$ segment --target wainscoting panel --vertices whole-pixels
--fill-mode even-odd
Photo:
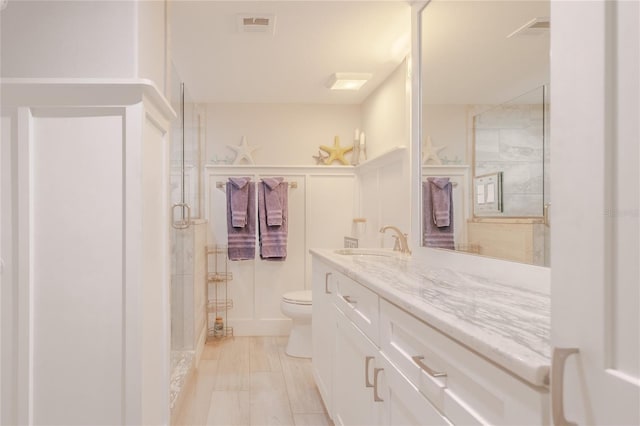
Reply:
[[[354,168],[350,167],[328,166],[324,167],[214,166],[207,166],[205,173],[205,213],[210,225],[209,244],[227,244],[226,197],[224,186],[230,176],[250,176],[254,182],[260,182],[261,177],[282,176],[288,181],[297,183],[297,188],[289,188],[288,209],[288,256],[284,262],[260,260],[258,236],[256,234],[256,258],[251,260],[228,262],[234,280],[229,283],[230,296],[233,300],[233,307],[229,312],[229,325],[234,326],[234,335],[285,335],[289,332],[290,320],[280,313],[280,302],[282,293],[310,288],[310,261],[309,248],[320,247],[342,247],[343,237],[351,235],[351,225],[356,209]],[[219,182],[224,188],[217,188]]]

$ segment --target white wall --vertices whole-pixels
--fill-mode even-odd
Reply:
[[[438,152],[439,159],[443,160],[443,164],[469,164],[470,158],[468,154],[469,149],[468,145],[468,129],[469,125],[467,121],[468,111],[468,105],[439,105],[423,104],[423,138],[431,137],[433,145],[437,147],[444,146],[443,150]]]
[[[409,233],[410,217],[408,150],[399,150],[382,160],[358,167],[324,166],[313,167],[316,163],[312,156],[317,155],[320,145],[332,146],[334,136],[339,135],[341,146],[352,146],[356,127],[367,134],[367,156],[370,160],[401,145],[408,146],[407,65],[405,60],[362,105],[268,104],[206,104],[206,149],[207,177],[204,184],[207,201],[207,218],[211,226],[210,241],[226,245],[226,200],[224,192],[214,186],[217,181],[225,182],[228,176],[251,175],[256,180],[263,175],[284,175],[298,182],[298,188],[289,190],[289,212],[291,220],[289,231],[289,255],[286,262],[263,262],[257,255],[254,261],[230,262],[235,281],[230,286],[235,307],[229,312],[229,320],[237,334],[282,334],[288,331],[288,321],[280,314],[279,301],[283,292],[310,287],[310,261],[307,249],[317,247],[342,247],[344,235],[361,238],[361,246],[392,246],[390,233],[384,240],[379,231],[381,224],[394,224]],[[247,136],[248,145],[260,147],[253,154],[256,168],[217,166],[234,160],[236,153],[226,145],[239,146],[243,136]],[[367,217],[367,224],[354,225],[353,219],[357,216]]]
[[[110,424],[121,423],[124,409],[121,398],[123,361],[121,357],[123,337],[122,285],[113,285],[122,282],[123,261],[121,252],[124,244],[122,232],[122,145],[109,143],[122,137],[122,116],[96,117],[40,118],[34,121],[33,169],[38,171],[33,180],[33,195],[38,207],[34,212],[33,227],[38,230],[33,241],[33,271],[32,286],[34,319],[33,331],[34,423],[77,424],[89,421]],[[69,168],[68,156],[71,152],[82,159]],[[82,409],[70,410],[63,402],[71,402]],[[88,389],[96,389],[99,383],[101,398]],[[80,174],[85,179],[73,179]],[[91,197],[98,192],[101,197]],[[86,203],[76,202],[91,199]]]
[[[260,176],[285,176],[287,180],[298,182],[298,188],[289,190],[289,225],[288,256],[286,262],[268,262],[260,260],[258,247],[254,261],[229,262],[235,280],[230,285],[231,296],[234,300],[234,307],[229,313],[229,321],[236,335],[288,334],[289,320],[280,313],[280,298],[284,292],[309,288],[310,270],[309,247],[342,247],[344,236],[350,235],[352,219],[356,210],[355,179],[352,166],[342,166],[335,162],[333,167],[317,166],[312,156],[318,154],[320,145],[333,146],[334,136],[339,136],[341,146],[353,145],[354,129],[360,127],[360,105],[274,104],[206,104],[206,148],[205,159],[207,166],[204,188],[207,200],[206,209],[211,231],[209,242],[226,245],[226,194],[215,186],[217,181],[225,182],[229,176],[248,175],[258,182]],[[221,160],[232,161],[236,154],[228,145],[239,146],[242,136],[246,136],[248,145],[260,147],[252,155],[256,166],[248,169],[245,162],[235,167],[215,167],[215,162]]]
[[[11,124],[16,120],[9,116],[2,115],[0,129],[0,221],[0,251],[3,262],[2,274],[0,278],[0,346],[0,424],[17,424],[16,398],[14,389],[17,385],[17,377],[15,363],[17,356],[17,332],[15,327],[17,312],[17,289],[13,286],[15,269],[13,250],[16,239],[15,233],[16,215],[15,189],[11,185],[16,169],[12,162],[12,152],[16,152],[12,146],[12,139],[16,137]]]
[[[377,247],[392,248],[394,244],[391,231],[387,231],[384,235],[379,232],[382,226],[391,225],[398,227],[403,233],[408,233],[410,229],[410,198],[409,183],[408,149],[398,149],[366,163],[357,168],[359,200],[359,217],[366,219],[365,223],[353,223],[353,236],[359,238],[359,247]]]
[[[366,133],[367,158],[374,158],[396,146],[409,146],[407,86],[407,61],[405,60],[395,70],[361,105],[362,123],[361,129]]]
[[[114,85],[97,83],[77,85],[67,81],[61,84],[3,83],[3,114],[11,113],[13,139],[9,193],[14,195],[11,252],[14,259],[11,285],[17,314],[10,321],[16,337],[2,333],[2,346],[15,345],[14,353],[1,352],[3,365],[17,376],[2,375],[2,405],[15,407],[16,415],[7,414],[8,424],[161,424],[168,422],[169,361],[168,294],[168,150],[167,135],[169,110],[160,102],[155,106],[150,100],[162,98],[148,86],[125,85],[122,104],[114,106]],[[26,98],[40,107],[20,106]],[[3,134],[2,153],[6,153],[7,135]],[[90,105],[75,102],[84,94]],[[7,192],[3,174],[3,207]],[[6,233],[2,233],[2,246],[6,247]],[[3,328],[7,313],[3,309]]]
[[[143,78],[152,80],[164,94],[166,84],[165,77],[168,51],[166,36],[166,1],[63,1],[59,0],[37,1],[18,1],[12,0],[0,14],[0,47],[2,54],[0,69],[1,77],[44,78]]]
[[[168,233],[168,110],[164,108],[162,95],[145,84],[114,89],[86,79],[152,79],[161,90],[165,85],[165,2],[103,1],[11,1],[0,14],[1,62],[0,74],[5,77],[49,79],[39,87],[8,83],[14,99],[6,105],[24,105],[26,97],[38,105],[71,105],[62,108],[20,109],[12,168],[21,174],[12,176],[12,192],[17,195],[16,233],[11,250],[17,259],[13,283],[18,315],[2,309],[2,325],[11,313],[17,341],[14,354],[4,350],[6,342],[13,344],[13,337],[2,332],[2,366],[18,377],[2,374],[2,407],[13,406],[17,413],[2,409],[2,423],[93,424],[168,424],[169,353],[168,286],[169,282]],[[88,99],[91,106],[76,104],[70,99]],[[82,78],[84,85],[80,90],[73,86]],[[93,108],[106,103],[109,108]],[[3,154],[7,137],[3,134]],[[8,239],[2,233],[3,247]]]
[[[136,2],[124,1],[93,1],[87,2],[65,1],[9,1],[7,8],[0,13],[0,28],[2,58],[1,65],[1,76],[6,77],[55,77],[104,78],[108,77],[129,78],[134,77],[136,72],[135,17]]]
[[[256,165],[316,165],[312,156],[317,155],[320,145],[333,146],[334,136],[339,136],[341,147],[353,146],[354,129],[360,127],[360,110],[358,105],[275,104],[206,104],[206,163],[211,164],[221,160],[234,161],[236,153],[226,145],[239,146],[243,136],[247,136],[247,145],[261,147],[252,155]],[[351,154],[346,154],[349,160]]]
[[[167,79],[168,65],[168,41],[166,36],[167,26],[166,1],[141,1],[136,3],[138,8],[137,25],[138,46],[137,51],[138,69],[136,75],[141,78],[149,79],[155,82],[160,91],[166,94],[168,93],[168,83]]]
[[[142,165],[142,223],[142,256],[141,263],[143,276],[142,285],[142,326],[141,333],[142,361],[142,421],[146,424],[165,425],[169,417],[169,374],[168,369],[170,361],[170,278],[168,209],[169,201],[169,132],[153,118],[145,114],[142,135],[141,161]]]
[[[361,105],[363,129],[366,134],[367,158],[371,161],[358,168],[359,208],[359,215],[366,219],[366,223],[353,225],[353,234],[359,238],[361,247],[394,247],[390,231],[383,237],[378,230],[384,225],[393,225],[408,233],[410,229],[410,189],[409,150],[399,150],[389,155],[380,156],[400,146],[409,147],[407,73],[407,63],[406,59]]]

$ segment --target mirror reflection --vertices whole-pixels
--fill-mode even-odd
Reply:
[[[549,134],[548,130],[549,90],[549,3],[544,1],[492,2],[432,0],[423,10],[421,35],[422,121],[421,173],[422,177],[422,246],[455,250],[520,262],[548,266],[549,223],[546,219],[549,208]]]

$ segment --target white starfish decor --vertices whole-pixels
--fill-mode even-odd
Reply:
[[[255,164],[254,160],[252,157],[253,152],[260,148],[258,146],[252,147],[248,145],[246,136],[243,136],[241,143],[239,146],[230,145],[226,145],[237,153],[233,164],[240,164],[242,160],[246,160],[247,164]]]
[[[324,154],[321,150],[319,150],[317,155],[312,156],[316,161],[316,165],[325,164],[325,162],[328,158],[329,156],[328,154]]]
[[[432,140],[430,136],[426,136],[428,137],[423,145],[422,156],[422,163],[426,165],[430,160],[437,165],[442,165],[442,162],[437,153],[447,147],[445,146],[433,146]]]

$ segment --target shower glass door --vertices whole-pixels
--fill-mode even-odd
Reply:
[[[195,343],[194,328],[194,274],[194,220],[200,218],[200,137],[200,118],[195,105],[176,69],[172,68],[172,105],[179,116],[172,127],[170,170],[172,214],[171,246],[172,250],[171,281],[171,344],[173,369],[186,354],[193,351]]]

